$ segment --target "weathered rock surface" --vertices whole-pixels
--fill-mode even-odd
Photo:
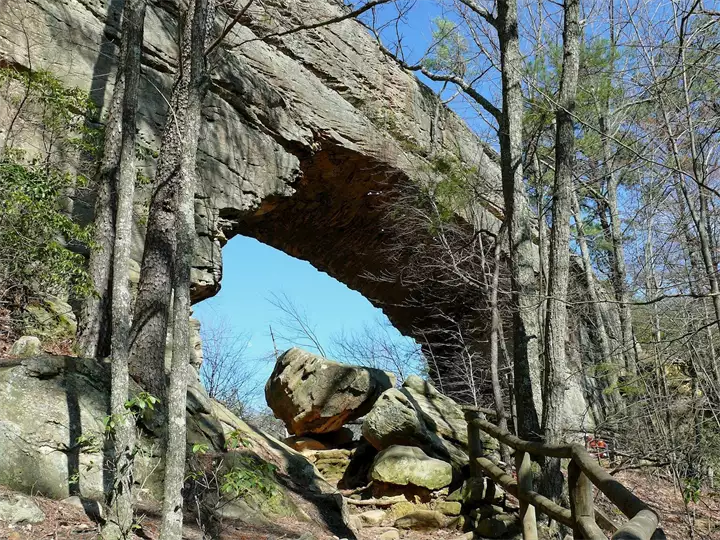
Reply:
[[[394,529],[390,529],[382,533],[378,536],[378,540],[399,540],[400,536],[398,531]]]
[[[294,347],[279,357],[265,388],[266,401],[277,417],[283,421],[290,432],[296,435],[312,433],[328,433],[338,430],[347,422],[365,415],[384,391],[394,386],[395,377],[381,370],[346,365],[334,362]]]
[[[458,470],[469,461],[466,451],[467,439],[467,426],[461,409],[453,400],[439,393],[428,383],[418,377],[410,376],[401,389],[392,388],[382,394],[372,409],[365,417],[362,428],[363,436],[379,451],[394,445],[408,445],[420,447],[430,455],[451,462]]]
[[[309,262],[362,294],[384,310],[396,327],[409,334],[432,325],[432,313],[410,298],[422,298],[432,281],[418,288],[409,287],[397,273],[403,262],[389,259],[384,249],[390,240],[383,218],[387,213],[381,202],[390,197],[393,186],[408,179],[426,180],[434,156],[451,156],[479,172],[473,183],[482,191],[484,204],[472,212],[484,229],[497,230],[503,213],[498,162],[488,148],[414,76],[386,58],[364,27],[352,20],[268,40],[260,38],[305,24],[337,18],[344,10],[336,0],[283,0],[254,4],[228,37],[217,59],[211,87],[203,112],[195,206],[197,238],[192,276],[194,301],[211,296],[219,290],[222,273],[221,247],[234,235],[245,234]],[[18,0],[0,3],[0,59],[4,65],[53,71],[68,85],[88,90],[105,114],[112,93],[122,2],[86,0]],[[154,0],[149,3],[146,20],[139,125],[141,139],[150,151],[157,150],[166,112],[166,100],[177,65],[177,28],[176,1]],[[134,228],[133,256],[135,273],[142,254],[143,219]],[[78,199],[72,212],[88,216],[90,202]],[[583,394],[573,391],[572,413],[586,410],[576,402]],[[533,366],[533,380],[539,397],[540,366]],[[149,192],[138,190],[139,208],[145,203]],[[146,162],[144,172],[152,176],[153,162]],[[367,277],[374,274],[396,277],[378,280]]]
[[[480,521],[475,528],[475,532],[482,537],[491,538],[500,538],[509,536],[519,531],[519,522],[517,516],[506,514],[501,514],[486,518]]]
[[[394,526],[400,529],[421,529],[442,528],[447,527],[452,520],[438,511],[430,510],[417,510],[396,520]]]
[[[104,501],[106,486],[104,482],[103,421],[109,406],[109,364],[88,359],[44,355],[0,364],[0,484],[21,492],[39,494],[61,500],[77,494],[84,501]],[[218,452],[224,467],[245,468],[265,472],[263,482],[268,490],[254,490],[229,504],[218,505],[227,516],[253,525],[271,525],[277,517],[291,515],[297,519],[308,520],[308,514],[302,506],[314,505],[327,512],[336,525],[335,535],[352,538],[352,532],[343,525],[350,520],[341,497],[321,476],[316,468],[302,455],[277,440],[250,427],[218,403],[208,398],[201,389],[195,388],[188,393],[188,443],[207,444],[211,452]],[[163,467],[157,438],[146,434],[139,440],[140,451],[136,458],[135,476],[137,501],[152,505],[161,500]],[[239,451],[225,453],[226,442],[242,440]],[[301,498],[293,490],[296,485],[304,486]],[[134,383],[130,389],[134,393],[140,390]],[[276,468],[278,474],[271,473],[268,464]]]
[[[321,450],[327,450],[329,447],[325,444],[313,438],[302,436],[294,436],[285,438],[283,442],[298,452]]]
[[[377,454],[370,473],[370,479],[388,484],[404,486],[411,485],[434,490],[440,489],[450,484],[452,480],[452,468],[449,463],[427,456],[420,448],[408,446],[392,446]]]
[[[333,0],[297,0],[254,5],[229,36],[216,68],[205,110],[199,153],[200,160],[197,205],[198,252],[193,273],[195,297],[208,297],[218,290],[221,271],[220,247],[237,232],[249,233],[277,247],[312,260],[315,265],[355,287],[381,288],[357,272],[359,259],[363,268],[384,265],[372,248],[381,242],[371,189],[387,187],[388,173],[396,173],[392,181],[415,173],[431,149],[444,150],[478,166],[488,176],[488,197],[499,205],[499,168],[479,141],[455,114],[438,105],[433,93],[395,63],[386,58],[363,27],[352,20],[263,42],[258,37],[341,15],[344,8]],[[114,2],[100,4],[87,0],[2,3],[0,10],[0,55],[6,63],[53,70],[69,84],[88,90],[102,106],[108,103],[113,84],[120,19],[120,6]],[[140,128],[147,145],[157,149],[166,109],[165,100],[176,65],[176,18],[173,2],[150,2],[145,27],[144,66],[146,74],[141,83]],[[135,245],[134,259],[139,260],[141,245]],[[34,44],[28,53],[26,37]],[[30,27],[19,22],[34,21]]]
[[[327,433],[313,433],[312,437],[306,436],[292,436],[284,439],[285,444],[298,451],[311,450],[323,450],[351,446],[353,442],[354,434],[350,429],[344,427],[339,430]]]
[[[481,478],[473,477],[465,480],[462,486],[448,495],[447,500],[461,502],[465,505],[472,506],[476,506],[481,504],[502,502],[505,498],[505,494],[502,488],[496,485],[487,478]]]
[[[336,483],[342,479],[350,463],[353,451],[346,449],[326,449],[328,450],[306,451],[302,452],[312,464],[313,463],[324,479]]]
[[[39,339],[35,336],[21,336],[12,346],[10,350],[10,355],[13,356],[24,358],[36,356],[42,352],[42,345]]]
[[[27,333],[49,339],[62,339],[74,336],[77,328],[76,318],[71,306],[66,301],[51,295],[42,294],[40,298],[29,304],[25,309],[25,315],[23,323],[24,329]]]
[[[382,510],[371,510],[362,513],[357,516],[358,519],[363,526],[377,526],[381,524],[386,516],[386,512]]]
[[[31,498],[17,493],[14,494],[0,495],[0,520],[8,523],[12,525],[19,524],[32,524],[39,523],[45,520],[45,514]]]
[[[504,514],[506,512],[502,507],[485,503],[486,504],[481,504],[474,508],[470,512],[470,517],[476,527],[479,522],[491,517],[498,515]]]
[[[440,501],[435,505],[434,509],[440,512],[445,515],[452,516],[457,516],[461,514],[462,506],[461,502],[444,501]]]
[[[444,439],[466,447],[468,442],[467,425],[463,412],[454,400],[442,394],[429,382],[416,375],[411,375],[403,382],[403,391],[415,408],[420,414],[428,429]]]

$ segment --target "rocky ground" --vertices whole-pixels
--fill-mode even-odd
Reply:
[[[0,487],[0,540],[88,540],[97,538],[98,526],[74,500],[58,501],[37,496],[29,497]],[[668,481],[641,472],[625,472],[618,475],[620,479],[640,495],[653,502],[662,512],[665,518],[663,523],[668,540],[685,540],[691,538],[687,520],[681,498]],[[305,533],[304,540],[331,540],[334,535],[319,528],[309,533],[307,523],[289,519],[280,520],[275,529],[270,528],[229,525],[221,535],[222,540],[258,540],[301,539]],[[720,540],[720,494],[705,492],[696,508],[695,538],[699,540]],[[400,539],[425,540],[458,540],[464,537],[455,530],[441,530],[411,531],[398,531]],[[143,529],[138,532],[138,539],[156,539],[159,521],[156,515],[147,512],[142,519]],[[370,526],[359,530],[359,540],[378,540],[391,529],[384,527]],[[20,509],[20,515],[32,518],[15,524],[8,518],[7,501],[15,502],[15,497],[21,497],[23,504],[12,504]],[[184,538],[188,540],[202,540],[202,532],[192,520],[192,516],[187,516]],[[358,507],[351,512],[372,512],[366,507]],[[40,522],[32,523],[40,518]]]
[[[195,478],[186,485],[186,539],[259,540],[334,540],[355,536],[360,540],[462,540],[518,537],[517,501],[484,478],[468,478],[467,428],[462,408],[419,377],[410,376],[398,388],[390,375],[377,370],[339,364],[294,348],[281,356],[266,387],[267,402],[292,434],[282,442],[246,424],[205,394],[198,382],[188,388],[188,442],[205,446],[208,451],[192,457],[189,464]],[[65,356],[37,355],[37,341],[25,340],[15,349],[16,357],[0,359],[0,486],[0,540],[96,538],[101,516],[103,453],[98,444],[72,444],[80,433],[85,441],[102,440],[102,417],[109,391],[108,366],[102,362]],[[706,491],[688,513],[679,494],[665,478],[628,470],[617,475],[623,483],[660,510],[668,539],[695,538],[699,540],[720,539],[720,495]],[[154,435],[145,428],[136,467],[137,509],[141,524],[136,538],[157,539],[162,461]],[[219,487],[227,473],[239,474],[245,485],[231,498]],[[485,454],[497,460],[496,447],[491,439],[484,441]],[[619,523],[623,520],[606,504],[605,512]],[[76,481],[69,476],[73,466],[80,473]],[[193,501],[204,511],[195,512]]]

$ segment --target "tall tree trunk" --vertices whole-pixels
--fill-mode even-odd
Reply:
[[[616,359],[613,354],[603,316],[600,298],[596,286],[595,275],[593,271],[589,248],[585,237],[583,223],[579,205],[574,189],[571,194],[573,207],[574,219],[577,230],[577,239],[583,262],[583,268],[595,326],[593,334],[600,353],[601,363],[607,365],[603,370],[602,376],[611,390],[610,414],[619,412],[622,402],[618,386],[617,367]]]
[[[491,324],[490,351],[491,381],[495,408],[500,429],[507,430],[508,424],[508,418],[503,401],[502,388],[499,375],[499,358],[502,320],[500,314],[498,299],[498,292],[500,281],[500,268],[501,234],[497,235],[493,249],[493,259],[492,278],[490,292]],[[500,443],[501,456],[507,467],[512,466],[509,446]]]
[[[192,83],[189,65],[180,61],[171,97],[162,137],[155,179],[155,187],[151,199],[138,291],[134,307],[133,324],[131,332],[130,373],[149,393],[166,403],[165,350],[172,293],[172,277],[174,273],[176,245],[176,219],[178,194],[182,183],[181,170],[182,142],[188,119],[189,87]],[[187,36],[188,43],[181,46],[181,55],[188,55],[190,35]]]
[[[190,281],[195,232],[194,221],[194,197],[196,180],[196,159],[201,120],[202,104],[208,82],[205,57],[206,38],[214,12],[211,0],[190,0],[187,10],[183,32],[180,69],[190,72],[190,83],[185,87],[186,95],[177,100],[186,104],[185,122],[181,140],[181,155],[179,165],[180,186],[176,194],[177,217],[175,222],[176,232],[176,247],[173,280],[173,334],[172,361],[167,405],[168,421],[165,460],[164,494],[160,540],[180,540],[182,536],[183,513],[182,488],[185,479],[187,369],[190,359],[189,339],[190,335]]]
[[[541,408],[541,392],[539,354],[539,327],[536,307],[538,302],[536,272],[538,264],[536,247],[533,242],[533,231],[530,208],[523,178],[523,128],[524,102],[521,83],[523,67],[518,30],[519,26],[516,0],[499,0],[497,28],[500,46],[503,104],[499,129],[501,161],[501,173],[509,240],[512,298],[514,307],[513,334],[514,386],[517,412],[518,434],[525,438],[537,439],[540,435],[540,426],[538,412]]]
[[[136,147],[136,117],[138,105],[138,91],[140,79],[146,0],[127,0],[123,9],[121,60],[125,79],[125,88],[122,106],[122,132],[117,189],[117,208],[115,218],[115,241],[113,254],[111,372],[111,414],[115,421],[113,440],[113,487],[110,497],[110,508],[108,518],[103,529],[103,538],[110,540],[131,538],[133,530],[132,490],[133,480],[132,472],[135,441],[135,430],[134,419],[125,408],[129,390],[128,360],[129,350],[129,334],[131,323],[131,296],[128,273],[132,235],[134,191],[136,176],[135,157]]]
[[[115,82],[105,128],[102,157],[94,181],[96,196],[94,209],[93,236],[94,246],[90,253],[88,265],[88,274],[92,281],[96,293],[84,298],[80,307],[77,336],[77,347],[80,354],[86,357],[106,357],[110,352],[110,320],[112,267],[115,233],[116,193],[122,143],[122,114],[125,91],[125,74],[123,45],[121,44],[120,60],[117,69]]]
[[[580,35],[579,16],[579,0],[566,0],[564,5],[563,64],[558,107],[556,113],[555,171],[552,208],[552,227],[550,233],[549,275],[545,341],[545,371],[542,426],[545,442],[560,442],[562,435],[563,408],[567,378],[566,355],[566,341],[568,334],[566,303],[569,277],[571,197],[573,186],[573,168],[575,161],[575,138],[573,117],[578,80]],[[559,458],[551,458],[546,461],[543,471],[543,480],[545,495],[557,498],[562,494],[563,481]]]
[[[609,214],[609,234],[612,246],[611,269],[611,280],[616,300],[619,304],[619,312],[622,349],[625,360],[625,368],[632,374],[637,374],[638,347],[634,338],[630,306],[626,280],[627,276],[623,242],[622,225],[619,213],[618,198],[618,184],[617,177],[613,170],[611,151],[609,141],[607,117],[601,116],[599,122],[601,137],[603,172],[606,182],[607,194],[606,201]]]

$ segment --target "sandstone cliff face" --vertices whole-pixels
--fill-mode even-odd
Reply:
[[[227,37],[227,47],[214,64],[214,84],[205,108],[199,158],[201,177],[196,196],[197,256],[193,275],[196,301],[218,291],[222,271],[220,247],[237,232],[253,236],[315,265],[373,299],[390,294],[359,278],[358,269],[383,270],[378,248],[382,240],[375,199],[388,185],[423,168],[424,154],[442,149],[478,166],[488,180],[488,196],[499,197],[498,169],[476,137],[455,115],[439,105],[431,92],[381,53],[363,27],[351,20],[265,42],[257,37],[341,15],[342,7],[332,0],[263,1],[263,7],[254,7],[249,18]],[[71,85],[90,90],[97,103],[106,104],[111,94],[121,0],[18,0],[0,5],[0,61],[28,68],[51,70]],[[176,2],[151,2],[147,18],[140,127],[147,146],[157,150],[175,63]],[[141,242],[137,241],[134,258],[141,259]]]
[[[502,213],[499,168],[491,153],[457,116],[442,106],[427,88],[383,54],[362,26],[351,20],[266,41],[257,38],[341,15],[343,7],[335,0],[268,0],[254,5],[247,16],[228,37],[223,51],[213,62],[213,86],[206,103],[199,152],[200,181],[196,193],[197,253],[193,271],[193,295],[195,302],[218,292],[222,275],[221,247],[235,234],[245,234],[307,261],[358,291],[384,310],[399,330],[410,334],[427,316],[422,307],[405,307],[402,303],[415,292],[398,280],[380,281],[366,278],[367,273],[397,275],[382,247],[390,240],[383,226],[381,202],[393,185],[402,180],[427,177],[429,155],[453,155],[478,170],[487,207],[478,211],[480,227],[496,231]],[[48,69],[70,85],[89,90],[100,107],[110,102],[122,0],[14,0],[0,3],[0,65],[14,65],[24,69]],[[147,13],[139,126],[145,146],[157,150],[176,59],[177,0],[152,0]],[[143,211],[139,200],[134,262],[141,260]],[[88,203],[77,201],[76,212],[87,213]],[[221,23],[229,16],[221,12]]]

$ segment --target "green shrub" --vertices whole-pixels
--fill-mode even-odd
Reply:
[[[86,171],[92,171],[99,152],[101,131],[87,120],[95,114],[95,109],[86,93],[78,89],[66,87],[48,72],[26,72],[8,68],[0,68],[0,103],[7,111],[2,117],[4,138],[0,140],[0,306],[12,310],[23,309],[32,296],[56,295],[61,297],[69,294],[80,297],[92,293],[91,284],[85,270],[85,257],[67,247],[92,244],[90,229],[75,222],[67,210],[68,197],[87,185]]]

